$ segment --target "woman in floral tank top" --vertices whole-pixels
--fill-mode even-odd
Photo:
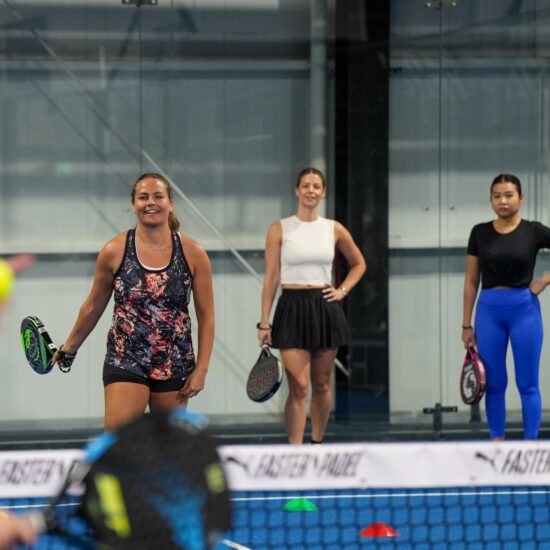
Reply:
[[[151,410],[164,410],[187,404],[188,399],[197,395],[204,387],[214,339],[214,310],[211,266],[204,248],[190,237],[178,234],[179,222],[175,214],[172,190],[169,181],[159,174],[147,173],[139,177],[132,189],[132,207],[137,219],[136,227],[119,235],[107,243],[99,253],[94,280],[90,294],[82,305],[76,322],[69,336],[60,348],[63,356],[74,354],[94,328],[114,292],[114,309],[103,370],[105,409],[105,429],[112,429],[143,413],[148,405]],[[191,320],[188,307],[192,294],[198,325],[198,345],[196,358],[191,337]],[[59,358],[59,352],[54,359],[54,364]]]

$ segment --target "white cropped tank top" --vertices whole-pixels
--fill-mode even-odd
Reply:
[[[280,284],[299,284],[321,286],[332,283],[332,267],[335,251],[334,228],[334,221],[320,217],[311,222],[302,222],[296,215],[280,220],[282,227],[282,239],[280,269]]]

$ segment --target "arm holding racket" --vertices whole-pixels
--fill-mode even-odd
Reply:
[[[109,302],[112,292],[113,273],[118,266],[116,262],[118,257],[121,262],[120,244],[115,243],[120,236],[106,244],[99,254],[96,266],[96,271],[91,291],[81,307],[77,319],[69,336],[54,356],[52,364],[60,363],[64,368],[70,368],[78,349],[95,327]]]
[[[472,346],[476,346],[476,341],[472,323],[473,310],[479,287],[480,278],[479,257],[468,254],[465,278],[463,300],[463,309],[462,340],[466,349]]]
[[[282,239],[282,228],[281,224],[278,220],[270,226],[267,234],[265,248],[265,272],[261,298],[261,317],[258,326],[257,336],[260,346],[265,344],[272,345],[271,335],[270,313],[280,280],[280,259]]]
[[[169,412],[154,412],[97,437],[88,444],[83,459],[72,467],[59,492],[44,509],[16,518],[8,515],[4,524],[0,517],[0,550],[11,550],[14,544],[33,542],[35,534],[48,533],[62,537],[71,543],[69,548],[116,548],[120,550],[134,550],[138,548],[170,548],[176,550],[186,550],[190,548],[213,549],[231,526],[231,507],[230,494],[221,459],[204,417],[179,407]],[[72,486],[80,486],[83,491],[78,510],[72,512],[59,506]],[[78,517],[87,524],[92,533],[86,533],[71,521]]]
[[[186,252],[186,256],[193,274],[193,284],[192,289],[197,321],[198,337],[198,348],[195,368],[178,394],[178,401],[183,402],[191,397],[195,397],[204,387],[214,342],[215,316],[211,263],[205,250],[200,244],[189,237],[182,236],[183,245]]]
[[[36,531],[29,522],[21,518],[8,513],[2,512],[0,515],[0,550],[10,550],[21,544],[30,545],[34,544],[36,537]]]

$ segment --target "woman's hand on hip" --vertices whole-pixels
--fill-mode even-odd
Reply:
[[[541,278],[531,281],[529,288],[532,294],[536,295],[537,296],[544,291],[547,285],[547,284],[544,277],[541,277]]]
[[[324,298],[329,302],[338,301],[343,300],[347,294],[347,290],[343,287],[335,288],[330,285],[326,287],[322,290]]]

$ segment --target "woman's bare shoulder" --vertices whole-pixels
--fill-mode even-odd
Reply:
[[[179,234],[181,241],[182,245],[185,256],[189,263],[195,265],[202,262],[208,262],[208,256],[205,247],[201,243],[189,236],[184,234]]]
[[[102,248],[98,256],[98,265],[114,273],[118,268],[122,261],[125,249],[127,231],[124,231],[107,242]]]
[[[180,238],[185,251],[188,252],[197,252],[201,253],[202,252],[206,253],[204,246],[199,242],[188,235],[179,233]]]
[[[128,231],[124,231],[108,241],[103,247],[101,251],[109,254],[116,254],[124,251]]]

